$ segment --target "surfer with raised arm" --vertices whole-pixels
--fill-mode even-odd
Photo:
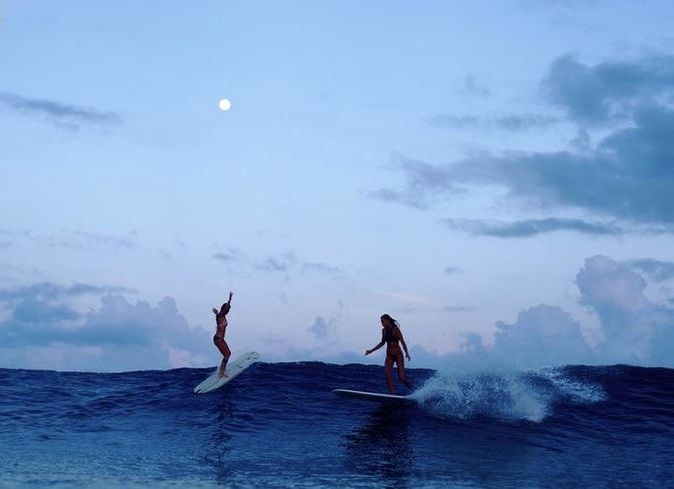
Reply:
[[[228,323],[226,316],[230,310],[233,293],[230,290],[228,301],[222,305],[219,312],[217,308],[211,309],[216,316],[216,333],[213,338],[214,343],[223,356],[218,372],[220,378],[225,377],[225,369],[228,361],[231,355],[231,352],[227,344],[224,339],[225,334]]]
[[[380,319],[382,326],[382,339],[376,346],[369,350],[365,351],[366,356],[382,347],[385,343],[387,347],[386,352],[385,367],[386,383],[391,394],[395,394],[395,389],[392,376],[392,368],[395,362],[397,366],[398,377],[410,391],[413,387],[405,372],[403,353],[399,345],[402,344],[407,360],[411,360],[407,347],[397,321],[387,314],[383,314]]]

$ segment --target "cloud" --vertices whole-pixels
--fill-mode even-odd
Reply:
[[[516,324],[506,329],[498,325],[502,332],[496,335],[494,349],[501,354],[519,354],[532,363],[542,364],[546,358],[553,364],[566,363],[585,363],[602,364],[625,363],[648,366],[674,367],[674,309],[655,304],[649,301],[643,293],[647,284],[644,278],[624,265],[604,256],[598,255],[587,259],[575,278],[580,294],[580,302],[599,317],[601,340],[591,349],[580,333],[579,324],[561,309],[540,306],[521,313]],[[518,335],[515,342],[510,338],[505,343],[503,333]]]
[[[651,303],[643,294],[647,283],[642,276],[630,270],[628,266],[621,264],[602,256],[596,256],[586,260],[585,266],[577,275],[577,283],[582,295],[581,302],[597,314],[600,320],[605,339],[599,346],[598,351],[601,357],[610,361],[662,366],[674,366],[674,309],[669,308]]]
[[[650,278],[656,282],[660,282],[668,280],[674,277],[674,262],[659,261],[652,258],[643,258],[641,259],[637,259],[629,260],[625,262],[629,267],[635,268],[646,274]]]
[[[287,273],[294,264],[295,266],[297,259],[293,253],[287,253],[282,255],[274,257],[269,257],[257,265],[256,268],[260,270],[275,272],[280,272]]]
[[[213,255],[213,258],[220,261],[227,262],[239,263],[244,261],[247,259],[244,252],[236,248],[232,247],[228,247],[225,251],[218,252]]]
[[[29,286],[0,289],[0,305],[7,313],[7,319],[0,324],[0,344],[18,346],[42,346],[58,343],[86,344],[87,330],[80,327],[84,315],[76,310],[73,301],[83,296],[101,296],[127,289],[116,287],[105,286],[101,287],[82,283],[66,286],[49,282],[41,282]]]
[[[643,294],[646,285],[646,281],[627,267],[616,262],[607,257],[598,255],[594,257],[586,259],[585,266],[577,275],[576,282],[581,293],[581,303],[593,309],[606,319],[611,316],[626,317],[647,307],[649,303]]]
[[[478,81],[476,76],[471,74],[466,76],[463,80],[461,88],[459,89],[459,93],[465,96],[468,96],[484,98],[488,97],[492,94],[489,89]]]
[[[450,229],[464,231],[477,236],[488,236],[504,238],[520,238],[558,231],[570,231],[598,235],[620,235],[624,233],[622,229],[614,224],[610,223],[589,222],[577,219],[546,218],[542,219],[524,220],[512,222],[505,222],[490,220],[444,219],[440,221]]]
[[[338,267],[329,265],[321,262],[303,262],[302,265],[302,272],[312,272],[330,275],[340,274],[342,270]]]
[[[467,335],[465,347],[458,353],[446,355],[443,360],[446,365],[460,363],[513,368],[535,368],[555,365],[578,364],[607,364],[624,363],[646,366],[674,367],[674,309],[652,303],[644,295],[646,280],[627,266],[604,256],[598,255],[586,259],[585,263],[576,276],[576,282],[580,295],[579,302],[597,316],[600,326],[600,339],[591,344],[583,333],[582,325],[567,312],[556,306],[542,304],[523,310],[512,325],[501,321],[496,322],[493,346],[488,348],[478,335]],[[441,367],[443,362],[442,358],[426,359]]]
[[[213,259],[214,258],[221,261],[230,261],[234,260],[234,256],[232,254],[225,252],[218,252],[213,255]]]
[[[569,57],[563,57],[555,61],[542,84],[550,101],[566,110],[571,120],[581,127],[576,149],[536,152],[510,152],[499,155],[483,154],[439,165],[401,156],[396,166],[401,170],[404,180],[402,188],[385,188],[372,192],[371,196],[386,201],[399,203],[420,209],[428,209],[437,201],[451,199],[474,188],[486,187],[503,189],[505,199],[524,208],[565,209],[621,221],[632,226],[647,225],[652,232],[672,232],[674,221],[674,143],[674,111],[667,103],[674,95],[674,58],[660,56],[629,62],[602,63],[595,66],[584,65]],[[611,126],[608,133],[592,148],[589,143],[588,133],[583,131],[583,125],[605,125],[621,120],[620,127]],[[611,233],[613,229],[591,226],[587,230]]]
[[[440,128],[463,129],[497,129],[511,131],[520,131],[541,128],[546,128],[562,121],[559,117],[542,114],[530,113],[523,114],[513,114],[493,117],[471,116],[458,116],[447,114],[437,114],[433,116],[428,120],[428,124],[433,127]]]
[[[122,292],[131,292],[132,290],[124,287],[110,286],[98,286],[82,283],[74,283],[71,285],[63,285],[50,282],[41,282],[26,286],[22,286],[0,289],[0,304],[4,302],[20,300],[37,300],[50,301],[87,294],[94,295],[99,295]]]
[[[521,312],[514,324],[507,324],[503,322],[497,322],[494,349],[499,355],[506,356],[510,354],[526,358],[526,364],[540,366],[566,364],[585,364],[595,361],[595,354],[583,337],[579,323],[571,318],[571,316],[560,308],[546,305],[540,305]]]
[[[134,240],[136,232],[129,232],[126,236],[122,235],[109,235],[78,230],[62,236],[49,236],[42,239],[51,247],[59,247],[89,249],[110,248],[123,249],[133,249],[137,246]]]
[[[269,257],[255,265],[257,269],[265,271],[284,273],[287,278],[291,271],[298,271],[301,273],[314,273],[323,275],[334,276],[343,272],[340,268],[323,262],[313,261],[310,262],[299,259],[293,252],[283,254]]]
[[[0,95],[0,105],[10,110],[23,115],[40,119],[50,123],[56,127],[76,131],[83,127],[107,127],[121,125],[123,120],[119,114],[112,112],[106,112],[91,108],[64,104],[44,99],[29,98],[3,91]]]
[[[406,180],[405,189],[396,189],[384,188],[369,193],[370,197],[388,202],[398,203],[419,209],[428,209],[433,201],[439,197],[453,197],[466,192],[460,181],[454,177],[447,167],[437,165],[433,165],[423,161],[399,155],[396,159],[395,167],[401,170]]]
[[[445,274],[450,275],[454,275],[459,273],[462,271],[459,267],[453,266],[446,266],[443,270]]]
[[[473,310],[473,308],[462,306],[456,306],[452,305],[454,306],[446,306],[441,309],[444,312],[462,312],[469,311]]]
[[[0,235],[10,239],[12,244],[27,242],[31,242],[35,244],[52,248],[72,248],[86,250],[113,249],[118,249],[127,250],[136,248],[136,231],[130,231],[125,235],[113,235],[77,230],[71,232],[54,235],[45,235],[36,233],[31,229],[26,229],[18,231],[5,229],[0,229]]]
[[[664,97],[671,97],[674,91],[674,55],[653,55],[629,61],[606,61],[592,66],[584,64],[571,55],[563,55],[555,60],[540,84],[543,95],[550,103],[564,110],[571,119],[583,125],[593,126],[609,124],[628,120],[642,107],[661,103]],[[450,127],[454,129],[471,128],[496,128],[510,130],[521,130],[552,125],[562,121],[559,117],[543,114],[529,113],[487,118],[475,116],[458,116],[439,114],[430,119],[429,124],[436,127]],[[474,77],[466,77],[464,93],[480,93]],[[555,2],[559,7],[574,2]]]
[[[620,263],[605,256],[597,255],[586,259],[576,276],[580,304],[597,317],[599,330],[589,335],[587,326],[559,306],[546,304],[533,305],[522,310],[514,321],[495,321],[493,344],[488,344],[476,333],[465,334],[465,344],[454,354],[437,354],[420,345],[415,345],[413,338],[406,338],[410,346],[415,366],[442,368],[447,365],[518,369],[570,364],[604,364],[627,363],[636,365],[674,367],[674,306],[663,306],[650,302],[644,293],[647,283],[645,277],[631,269],[629,264]],[[337,319],[318,315],[307,329],[315,343],[312,349],[286,345],[285,353],[277,359],[298,358],[340,362],[381,362],[376,358],[363,358],[362,353],[351,351],[345,352],[335,340],[337,335]],[[439,310],[448,313],[465,311],[470,309],[459,305],[452,305]]]
[[[71,368],[108,371],[202,365],[213,356],[209,333],[200,329],[191,328],[179,312],[173,299],[167,296],[154,306],[145,301],[129,302],[124,296],[108,293],[118,288],[78,284],[67,286],[50,283],[41,283],[26,287],[0,290],[0,300],[7,313],[5,319],[0,322],[0,344],[12,363],[7,365],[3,359],[3,366],[15,367],[64,369]],[[100,296],[100,306],[84,312],[78,310],[78,297],[91,294]],[[44,360],[35,360],[36,352],[44,352]]]
[[[115,287],[81,284],[63,285],[46,282],[23,287],[0,289],[0,306],[7,312],[0,321],[0,362],[3,367],[100,370],[104,371],[205,365],[218,359],[208,331],[191,327],[180,313],[174,300],[168,297],[155,304],[144,301],[130,301],[118,293],[111,292]],[[496,321],[493,346],[487,346],[477,334],[467,334],[465,346],[459,352],[444,356],[431,353],[419,345],[410,344],[412,352],[427,352],[421,358],[415,353],[415,365],[440,366],[447,360],[526,368],[566,364],[603,364],[626,363],[648,366],[674,367],[674,305],[653,304],[644,294],[647,278],[634,271],[632,263],[621,263],[604,256],[598,255],[586,259],[576,278],[580,303],[598,318],[599,329],[592,342],[586,337],[582,323],[558,306],[541,304],[523,309],[513,322]],[[320,315],[305,329],[315,344],[301,350],[293,345],[289,351],[296,358],[335,359],[362,361],[361,353],[343,352],[338,342],[337,318]],[[93,296],[100,304],[82,310],[82,299]],[[461,312],[469,309],[461,306],[447,306],[443,312]],[[638,263],[669,263],[643,257]]]
[[[368,194],[371,197],[385,202],[398,203],[411,207],[419,209],[426,209],[429,207],[427,203],[415,196],[413,192],[407,191],[401,191],[385,188],[373,191]]]
[[[75,339],[78,343],[101,346],[112,345],[138,345],[160,347],[167,345],[186,350],[201,350],[204,345],[208,345],[208,340],[197,341],[199,334],[192,333],[185,319],[178,311],[174,299],[166,297],[153,306],[145,301],[138,301],[134,304],[127,301],[123,296],[116,295],[102,297],[100,308],[86,315],[86,319],[83,325],[77,329]]]
[[[674,56],[664,55],[646,57],[632,61],[619,61],[603,62],[591,67],[581,63],[572,56],[566,55],[556,59],[542,83],[542,88],[548,100],[566,110],[572,119],[587,125],[601,125],[630,118],[633,113],[641,107],[651,105],[659,98],[671,94],[674,89]]]
[[[53,305],[41,300],[24,300],[17,305],[12,312],[12,319],[20,323],[35,323],[39,322],[46,323],[54,323],[78,320],[81,315],[66,305],[60,304]]]

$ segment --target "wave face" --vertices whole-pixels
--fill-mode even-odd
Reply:
[[[601,367],[571,366],[516,373],[481,372],[458,373],[411,369],[408,373],[418,387],[413,396],[415,402],[406,407],[339,398],[330,391],[339,388],[385,392],[382,367],[304,362],[300,363],[257,363],[224,388],[203,396],[192,394],[192,388],[212,372],[208,369],[184,369],[104,374],[0,369],[0,487],[46,486],[161,487],[449,487],[478,488],[674,487],[674,370],[623,366]]]

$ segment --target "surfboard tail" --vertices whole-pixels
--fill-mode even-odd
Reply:
[[[217,370],[210,376],[194,388],[194,392],[198,394],[203,394],[212,391],[221,387],[228,383],[253,364],[259,360],[260,356],[257,352],[248,352],[229,363],[225,371],[225,376],[220,377]]]
[[[414,400],[409,396],[405,396],[386,394],[372,392],[343,389],[334,389],[333,392],[337,395],[343,397],[359,399],[372,401],[387,402],[406,403]]]

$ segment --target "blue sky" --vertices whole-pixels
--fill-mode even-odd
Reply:
[[[210,341],[214,324],[210,309],[235,291],[227,340],[235,353],[254,348],[267,360],[382,361],[360,355],[379,340],[379,316],[386,312],[400,320],[417,367],[438,367],[460,358],[506,358],[523,366],[569,363],[627,363],[671,366],[674,323],[674,203],[674,37],[670,36],[674,7],[669,2],[547,1],[507,0],[464,2],[201,2],[197,4],[3,1],[0,54],[0,367],[111,370],[215,365],[219,355]],[[221,97],[232,101],[229,112],[217,110]]]

